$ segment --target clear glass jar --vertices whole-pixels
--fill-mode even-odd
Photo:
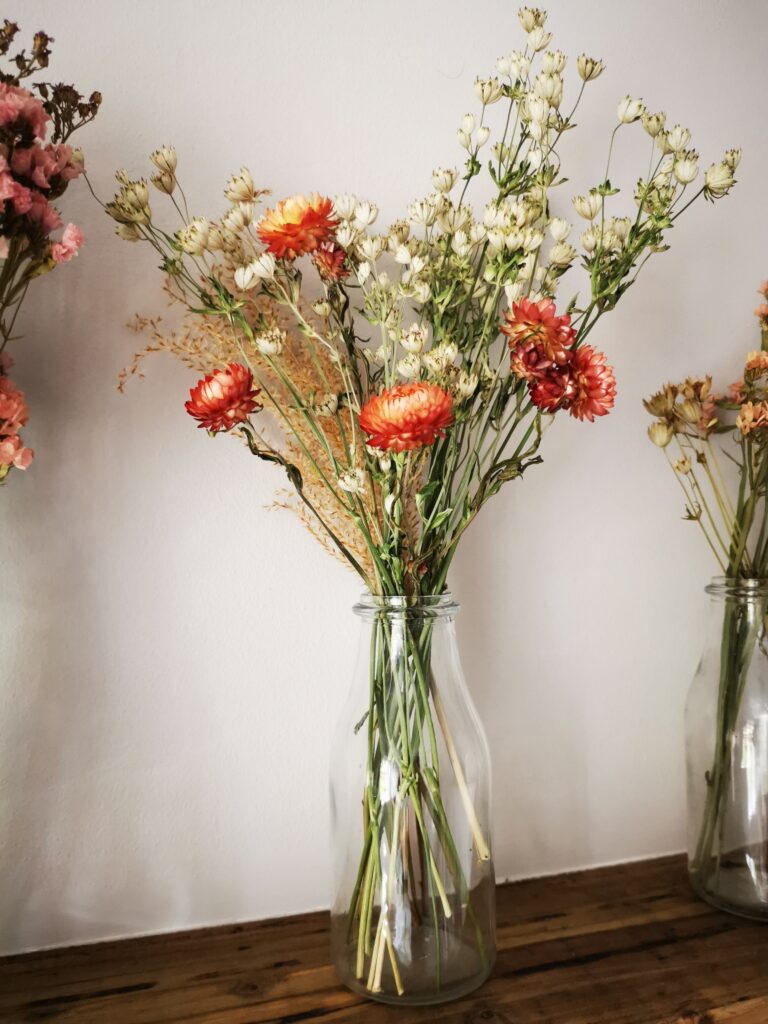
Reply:
[[[765,619],[768,596],[768,581],[716,578],[705,588],[711,599],[711,618],[706,645],[686,702],[686,724],[688,792],[688,857],[690,882],[701,897],[718,908],[753,918],[768,919],[768,650]]]
[[[336,734],[331,767],[332,826],[335,880],[332,913],[333,960],[340,979],[350,988],[374,1000],[398,1004],[433,1004],[457,998],[478,987],[489,975],[495,956],[495,892],[490,833],[490,760],[485,737],[467,690],[459,658],[454,622],[457,606],[449,595],[411,599],[401,597],[379,598],[366,595],[354,609],[362,620],[362,636],[353,685]]]

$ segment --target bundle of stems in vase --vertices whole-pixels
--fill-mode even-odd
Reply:
[[[768,577],[768,504],[766,500],[768,481],[768,280],[758,289],[763,300],[756,311],[760,327],[761,348],[747,353],[742,377],[730,386],[725,396],[713,393],[711,377],[687,379],[677,384],[667,384],[643,403],[655,420],[649,428],[649,439],[663,451],[685,497],[685,518],[698,524],[728,585],[738,586],[741,580],[763,583]],[[718,870],[722,856],[722,832],[731,785],[732,743],[755,650],[765,653],[761,640],[766,624],[750,602],[727,601],[722,628],[719,686],[713,760],[706,778],[706,799],[698,838],[691,856],[691,872],[706,891],[711,873]],[[737,470],[736,486],[729,485],[734,464]]]
[[[387,227],[379,230],[377,204],[354,195],[295,195],[262,209],[266,194],[245,167],[226,184],[227,211],[215,221],[196,214],[180,184],[177,155],[170,145],[153,152],[151,183],[118,171],[119,192],[105,207],[123,240],[145,244],[160,259],[168,292],[187,310],[181,329],[168,331],[160,320],[142,321],[153,337],[145,351],[169,351],[206,376],[191,391],[186,410],[211,434],[227,431],[241,437],[255,456],[284,469],[299,513],[313,532],[352,567],[372,595],[411,602],[443,593],[460,540],[489,500],[539,462],[543,430],[558,412],[592,422],[615,404],[615,379],[603,353],[586,342],[653,254],[667,249],[667,232],[696,198],[719,199],[731,189],[739,154],[733,149],[701,175],[688,131],[628,95],[620,102],[599,178],[588,192],[561,204],[584,222],[577,246],[568,241],[573,226],[553,209],[565,182],[558,149],[586,89],[603,71],[602,61],[582,55],[574,62],[575,98],[565,102],[567,56],[552,47],[544,11],[523,8],[521,47],[498,59],[495,74],[474,81],[478,110],[462,117],[457,131],[461,166],[434,169],[430,190]],[[461,789],[461,770],[431,671],[431,626],[404,631],[382,614],[372,644],[370,703],[365,712],[369,770],[364,790],[359,881],[348,914],[358,942],[357,978],[377,992],[385,961],[400,988],[401,966],[383,915],[373,911],[387,884],[381,850],[391,851],[390,877],[399,869],[398,822],[382,813],[380,768],[397,764],[400,814],[421,833],[436,935],[452,912],[447,890],[457,891],[466,910],[471,895],[457,871],[454,838],[442,808],[437,736],[441,736]],[[610,177],[611,154],[629,132],[644,133],[648,149],[626,199]],[[556,303],[560,281],[572,267],[581,268],[585,298]],[[463,803],[479,861],[491,856],[465,787]],[[161,198],[180,224],[172,227],[155,213],[154,198]],[[493,198],[479,209],[470,204],[477,185]],[[141,352],[125,377],[141,368]]]

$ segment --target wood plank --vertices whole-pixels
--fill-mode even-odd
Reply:
[[[485,987],[462,1001],[430,1009],[392,1008],[370,1003],[338,985],[328,959],[328,918],[324,913],[48,951],[0,959],[0,1022],[11,1024],[51,1021],[60,1024],[373,1024],[640,1024],[768,1024],[768,929],[762,925],[716,912],[695,898],[688,887],[683,859],[676,857],[500,886],[498,896],[498,962]]]

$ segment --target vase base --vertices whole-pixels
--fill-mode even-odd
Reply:
[[[745,851],[739,851],[737,856],[730,854],[718,864],[714,860],[705,869],[689,869],[689,881],[696,895],[716,909],[748,919],[768,923],[768,876],[764,870],[765,864],[764,853],[759,864]]]
[[[455,1001],[478,989],[486,982],[493,968],[493,961],[480,966],[469,974],[466,967],[478,961],[478,949],[467,944],[463,951],[456,950],[456,959],[443,967],[443,980],[439,988],[425,975],[423,966],[413,965],[402,973],[403,992],[400,996],[391,984],[391,978],[384,979],[386,986],[380,992],[373,991],[364,983],[337,965],[336,969],[339,979],[347,988],[371,1001],[398,1006],[428,1006]],[[350,946],[350,955],[355,952]]]

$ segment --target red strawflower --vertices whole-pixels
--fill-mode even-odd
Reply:
[[[612,368],[606,364],[606,356],[590,346],[586,345],[572,351],[570,361],[570,368],[575,388],[575,396],[568,406],[570,415],[580,420],[594,421],[594,417],[606,415],[613,406],[616,393],[616,384]]]
[[[553,366],[529,381],[529,394],[532,402],[538,407],[549,413],[553,413],[563,408],[569,408],[576,394],[576,388],[571,371],[570,366],[560,367]]]
[[[546,298],[533,302],[527,298],[523,298],[518,302],[513,304],[511,309],[504,312],[505,320],[500,327],[501,332],[508,336],[510,348],[513,352],[521,345],[536,344],[550,362],[564,363],[568,360],[566,352],[576,340],[575,330],[571,327],[570,315],[558,316],[554,302]]]
[[[400,452],[430,445],[443,436],[445,431],[453,422],[453,401],[450,393],[434,384],[426,382],[415,382],[396,386],[370,398],[361,411],[359,418],[360,425],[368,435],[368,444],[375,448]]]
[[[253,387],[253,374],[241,364],[231,363],[223,370],[215,370],[213,374],[207,376],[190,390],[190,400],[185,403],[186,412],[199,421],[199,426],[213,433],[230,430],[235,425],[248,419],[251,413],[261,408],[260,403],[256,400],[260,390]]]
[[[292,260],[299,256],[314,252],[332,239],[338,220],[334,217],[332,200],[313,192],[308,198],[303,195],[296,195],[279,202],[273,211],[268,209],[257,227],[258,235],[269,251],[278,259]]]
[[[349,270],[346,264],[346,252],[339,246],[330,243],[321,245],[313,254],[313,261],[321,278],[325,281],[333,283],[338,282],[348,276]]]

